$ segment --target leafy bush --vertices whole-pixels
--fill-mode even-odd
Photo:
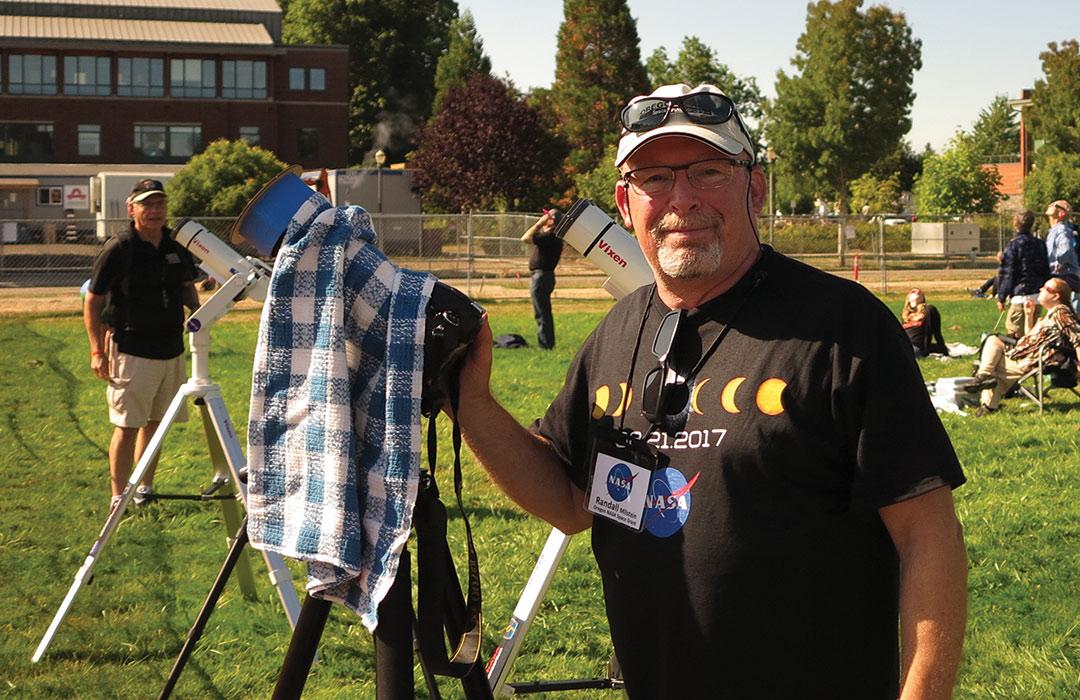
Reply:
[[[269,181],[287,166],[270,151],[250,145],[244,140],[231,141],[220,139],[213,142],[201,153],[194,156],[165,185],[170,201],[170,213],[175,216],[238,216],[249,200]]]

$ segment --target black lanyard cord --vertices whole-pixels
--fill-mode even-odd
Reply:
[[[634,348],[628,373],[626,385],[627,389],[622,398],[623,403],[620,418],[619,431],[623,432],[626,413],[629,411],[630,399],[633,389],[633,378],[641,340],[646,322],[648,318],[651,307],[651,299],[656,292],[657,284],[654,282],[648,298],[647,304],[639,325]]]

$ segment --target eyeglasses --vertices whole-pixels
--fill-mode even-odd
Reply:
[[[676,97],[645,97],[629,104],[621,111],[620,118],[622,126],[629,132],[645,132],[660,126],[666,122],[674,108],[680,109],[692,123],[713,125],[727,122],[735,113],[735,106],[731,99],[723,95],[711,92],[699,92]]]
[[[690,184],[697,189],[715,189],[723,186],[733,179],[736,167],[749,167],[753,164],[751,160],[709,159],[680,166],[655,166],[636,169],[623,175],[622,180],[639,194],[648,195],[662,194],[672,189],[677,171],[685,170]]]
[[[642,414],[650,423],[655,424],[663,417],[677,413],[688,398],[684,381],[680,379],[668,380],[668,359],[684,312],[676,310],[665,315],[661,322],[652,345],[652,352],[658,361],[658,366],[646,375],[642,392]]]

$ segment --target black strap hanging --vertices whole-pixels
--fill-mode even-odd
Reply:
[[[428,436],[428,473],[422,473],[414,513],[414,527],[416,531],[418,571],[417,635],[420,653],[431,672],[461,679],[478,667],[482,625],[482,599],[478,563],[470,525],[463,506],[461,464],[460,460],[461,434],[457,418],[459,389],[456,376],[452,376],[448,384],[450,405],[454,415],[452,434],[454,453],[454,486],[457,503],[466,529],[468,553],[468,600],[464,600],[447,541],[447,512],[440,499],[435,476],[436,436],[435,423],[436,413],[429,419]],[[448,636],[454,651],[448,655],[446,640]]]

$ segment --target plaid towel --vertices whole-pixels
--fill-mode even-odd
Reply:
[[[399,557],[410,531],[419,475],[420,417],[425,312],[435,277],[398,268],[376,248],[370,216],[361,207],[335,207],[316,193],[293,215],[276,261],[262,315],[254,364],[249,429],[248,533],[253,546],[309,562],[307,589],[311,595],[342,603],[357,613],[370,631],[376,627],[376,608],[396,576]]]

